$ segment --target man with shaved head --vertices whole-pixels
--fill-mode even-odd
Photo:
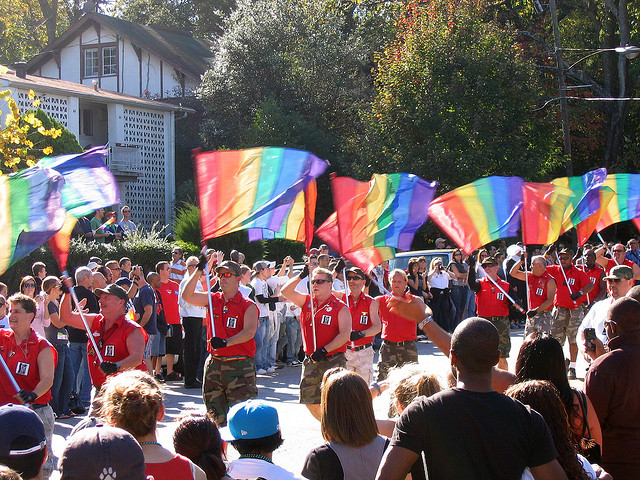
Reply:
[[[539,414],[528,407],[493,390],[491,384],[493,368],[500,358],[498,331],[492,323],[479,317],[473,317],[460,323],[456,328],[451,339],[450,359],[452,372],[457,380],[457,386],[428,397],[418,397],[402,414],[396,425],[390,445],[383,458],[376,479],[402,480],[423,451],[426,462],[426,471],[430,480],[451,479],[462,480],[484,478],[520,478],[527,466],[535,479],[567,479],[566,475],[556,459],[557,453],[547,424]]]
[[[630,297],[623,297],[615,301],[609,309],[605,323],[608,341],[606,347],[607,353],[597,358],[588,371],[585,381],[585,390],[594,407],[601,425],[603,435],[602,456],[601,466],[616,480],[624,480],[637,479],[640,471],[640,381],[640,306],[640,302]]]

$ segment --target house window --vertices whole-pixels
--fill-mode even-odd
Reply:
[[[117,51],[115,47],[106,47],[102,49],[102,76],[115,75],[117,72]]]
[[[114,43],[110,44],[103,44],[93,45],[82,49],[82,66],[83,78],[95,78],[99,77],[117,75],[118,67],[118,58],[117,45]]]
[[[93,48],[84,50],[84,78],[98,77],[99,68],[99,64],[98,49]]]

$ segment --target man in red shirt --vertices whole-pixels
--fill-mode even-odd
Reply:
[[[568,339],[570,354],[570,361],[568,375],[568,379],[576,379],[575,369],[578,349],[576,341],[576,334],[584,316],[584,310],[582,306],[582,300],[584,296],[592,291],[594,286],[584,272],[576,268],[573,264],[573,252],[567,249],[563,249],[558,254],[560,265],[548,265],[547,270],[555,279],[557,286],[552,315],[551,334],[562,346]],[[546,254],[555,253],[551,248]]]
[[[409,302],[423,301],[417,297],[407,292],[408,280],[406,273],[398,268],[390,271],[391,295],[375,297],[379,307],[382,324],[382,344],[379,355],[377,382],[386,379],[389,369],[409,363],[418,363],[418,355],[416,343],[416,322],[392,313],[389,309],[388,303],[391,298],[401,298]]]
[[[581,268],[587,276],[589,280],[594,286],[593,290],[577,300],[580,302],[585,302],[587,306],[591,306],[592,304],[605,298],[607,293],[604,278],[605,275],[603,267],[596,263],[596,256],[594,250],[587,250],[584,254],[584,264]]]
[[[531,262],[531,273],[527,276],[520,268],[523,263],[522,259],[513,265],[509,273],[513,278],[528,282],[528,309],[524,335],[525,337],[534,331],[550,332],[552,319],[551,311],[554,301],[557,286],[556,282],[547,270],[547,266],[546,259],[542,256],[533,256]]]
[[[303,369],[300,387],[300,402],[305,404],[315,418],[320,420],[320,400],[322,377],[327,370],[337,367],[345,367],[346,363],[345,357],[346,345],[350,338],[351,326],[351,315],[345,304],[332,295],[333,274],[329,270],[319,267],[313,271],[311,283],[312,296],[303,294],[295,290],[300,281],[309,275],[309,269],[307,264],[298,276],[293,277],[283,287],[280,293],[293,303],[302,309],[300,317],[303,345],[306,356],[303,362]]]
[[[626,250],[623,244],[618,243],[614,245],[611,251],[613,255],[613,258],[609,258],[605,257],[606,249],[604,246],[597,249],[596,252],[596,262],[605,269],[605,274],[609,275],[610,269],[617,265],[626,265],[632,268],[634,273],[634,279],[640,280],[640,267],[632,261],[625,258],[626,254]]]
[[[165,261],[161,261],[156,264],[155,269],[160,276],[160,286],[157,290],[161,298],[162,306],[169,329],[166,339],[166,364],[167,368],[165,380],[170,381],[177,381],[182,380],[181,375],[174,371],[175,355],[181,355],[183,350],[182,341],[182,327],[180,321],[179,307],[178,303],[179,293],[179,284],[170,279],[171,271],[171,267],[169,263]]]
[[[5,372],[0,373],[0,406],[12,403],[28,404],[43,422],[47,441],[47,445],[51,445],[54,427],[54,413],[49,403],[52,399],[51,388],[53,384],[55,367],[57,362],[57,353],[54,347],[45,339],[39,336],[30,325],[36,314],[36,304],[33,299],[22,294],[15,294],[8,299],[10,307],[9,321],[10,329],[0,329],[0,352],[19,387],[19,392],[15,389]],[[47,479],[55,467],[52,456],[52,450],[50,449],[43,469]]]
[[[242,296],[238,288],[242,269],[238,263],[231,261],[225,261],[216,267],[215,271],[218,276],[221,291],[211,294],[212,310],[210,314],[216,327],[214,336],[210,322],[207,323],[207,349],[209,353],[205,366],[203,382],[203,397],[207,410],[214,418],[219,427],[226,426],[228,409],[236,404],[251,398],[257,398],[258,392],[256,384],[255,357],[256,347],[254,337],[258,322],[258,309],[254,303]],[[204,307],[209,307],[209,294],[205,292],[196,292],[195,289],[207,261],[202,254],[198,266],[188,279],[182,293],[183,300],[193,305]]]
[[[374,358],[373,343],[373,338],[381,329],[381,323],[378,311],[378,304],[372,297],[364,293],[363,289],[366,283],[366,276],[360,268],[354,267],[347,270],[346,275],[350,293],[348,297],[348,306],[352,319],[350,339],[345,353],[346,361],[346,368],[359,374],[370,385],[373,381],[373,362]],[[335,292],[338,298],[345,301],[345,293]]]
[[[511,346],[510,337],[509,301],[505,294],[510,288],[510,284],[499,278],[498,273],[500,266],[493,257],[486,257],[481,264],[487,275],[479,281],[476,280],[475,259],[472,254],[468,259],[469,265],[468,285],[470,289],[476,293],[477,315],[488,320],[497,328],[499,335],[499,348],[501,355],[498,364],[498,368],[508,370],[507,359],[509,355]],[[495,283],[499,285],[503,291],[496,287]]]
[[[108,376],[122,370],[135,369],[147,372],[143,357],[148,336],[142,327],[127,317],[128,294],[123,288],[115,284],[109,284],[106,288],[94,290],[95,294],[99,296],[100,314],[85,313],[84,316],[88,323],[103,360],[101,364],[90,340],[87,345],[89,373],[93,385],[98,392]],[[60,305],[60,317],[63,322],[76,328],[86,328],[79,313],[72,311],[71,296],[65,292]],[[64,283],[67,288],[72,284],[70,278],[64,278]]]

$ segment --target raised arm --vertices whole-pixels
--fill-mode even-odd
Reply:
[[[292,278],[282,287],[281,293],[285,298],[301,308],[305,306],[304,305],[306,300],[306,295],[300,293],[295,290],[297,286],[303,278],[307,278],[309,274],[309,269],[307,264],[299,274],[299,275]]]
[[[206,307],[208,306],[208,292],[196,292],[195,289],[205,267],[207,260],[205,256],[201,254],[199,263],[195,271],[189,276],[185,285],[180,294],[182,299],[186,302],[195,306]]]

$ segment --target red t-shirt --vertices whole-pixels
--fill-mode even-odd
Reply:
[[[156,480],[171,480],[192,479],[193,477],[191,469],[191,464],[190,460],[183,456],[175,453],[175,457],[170,461],[159,463],[145,463],[145,475],[147,476],[151,475]]]
[[[40,381],[37,359],[41,351],[47,348],[51,348],[54,360],[54,369],[57,362],[57,351],[47,340],[41,337],[31,328],[31,335],[18,346],[14,333],[11,329],[0,329],[0,352],[13,376],[21,389],[33,391]],[[3,369],[0,373],[0,405],[17,402],[14,396],[17,392]],[[34,403],[44,405],[52,400],[51,391],[47,390],[44,394],[37,398]]]
[[[582,303],[581,297],[575,301],[570,299],[570,294],[581,290],[590,283],[586,274],[573,266],[569,269],[564,271],[560,265],[548,265],[547,272],[553,276],[557,286],[554,301],[554,306],[565,307],[565,308],[574,309]]]
[[[164,312],[167,323],[174,325],[180,324],[180,318],[178,302],[179,286],[176,282],[170,280],[166,283],[162,283],[158,291],[161,295]]]
[[[480,291],[476,293],[477,312],[479,316],[486,318],[496,316],[509,316],[509,302],[505,294],[501,291],[487,278],[484,278],[479,281],[481,287]],[[509,283],[498,278],[496,281],[507,293],[509,289]]]
[[[548,282],[554,278],[546,271],[542,276],[538,276],[531,274],[529,277],[529,309],[536,309],[547,300]],[[549,310],[552,307],[550,306],[545,310]]]
[[[585,302],[592,303],[596,299],[600,292],[600,281],[604,275],[604,270],[601,265],[595,264],[592,269],[586,269],[586,266],[584,266],[584,272],[588,279],[594,286],[591,292],[582,296],[578,300],[579,303]]]
[[[414,321],[390,312],[388,305],[388,301],[393,297],[389,295],[378,297],[379,312],[382,323],[382,328],[381,339],[393,342],[411,341],[416,339],[417,323]],[[418,297],[406,292],[403,297],[409,301]]]
[[[371,304],[374,300],[371,296],[361,293],[358,298],[357,302],[355,302],[352,294],[349,295],[348,300],[348,307],[350,311],[352,320],[352,331],[363,331],[368,329],[372,326],[372,322],[370,310]],[[353,346],[365,345],[373,342],[373,336],[368,337],[364,337],[353,342]]]
[[[605,270],[605,274],[608,276],[612,268],[618,265],[614,259],[609,259],[606,266]],[[624,265],[628,266],[633,269],[634,262],[630,260],[625,258],[621,264],[619,265]]]
[[[126,318],[126,315],[119,317],[109,329],[105,331],[105,323],[102,315],[97,315],[94,320],[91,327],[95,341],[100,351],[104,361],[112,362],[116,363],[126,358],[131,354],[127,347],[126,342],[131,332],[138,328],[141,331],[146,341],[149,337],[144,328],[135,322]],[[94,387],[101,387],[106,380],[106,376],[99,368],[100,363],[92,345],[91,341],[87,341],[87,357],[90,376]],[[143,360],[135,369],[146,372],[147,368]]]
[[[324,347],[332,341],[339,333],[339,326],[338,315],[342,308],[346,308],[345,304],[332,295],[326,301],[321,304],[314,303],[314,319],[316,338],[316,344],[314,350],[313,332],[313,328],[311,320],[311,297],[307,294],[300,321],[302,331],[303,347],[306,354],[310,355],[316,350]],[[329,355],[346,351],[346,341],[345,344],[332,351],[328,352]]]
[[[234,297],[226,301],[222,292],[218,292],[211,295],[214,321],[216,332],[216,336],[225,339],[232,337],[242,331],[244,327],[244,316],[246,311],[250,308],[258,308],[253,302],[247,299],[238,291]],[[207,341],[207,348],[208,352],[214,355],[223,357],[240,356],[255,357],[256,345],[252,335],[252,338],[243,343],[214,350]],[[210,320],[207,324],[207,340],[212,339],[211,324]]]

